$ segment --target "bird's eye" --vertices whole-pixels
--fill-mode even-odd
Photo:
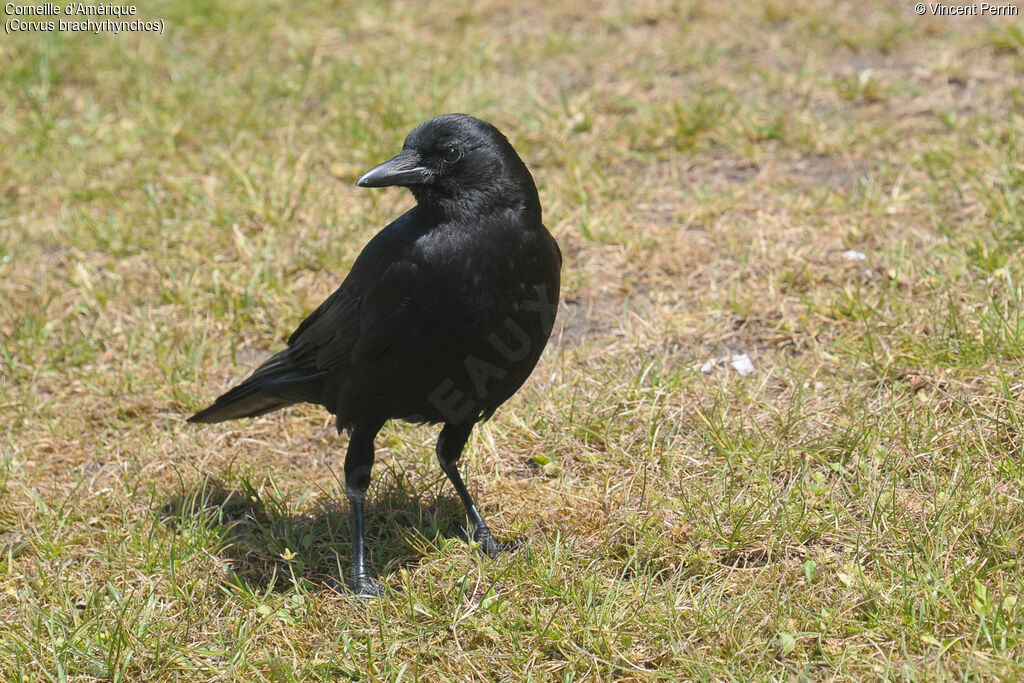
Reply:
[[[442,155],[443,161],[449,164],[454,164],[462,158],[462,151],[457,147],[453,145],[445,149]]]

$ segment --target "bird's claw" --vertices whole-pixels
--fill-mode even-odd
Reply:
[[[351,587],[359,597],[378,598],[385,597],[389,591],[389,587],[373,579],[367,575],[353,576],[351,580]]]
[[[526,539],[522,537],[519,537],[506,542],[502,542],[495,539],[488,528],[486,526],[476,528],[473,532],[471,539],[477,550],[493,559],[503,553],[511,553],[517,551],[525,545]]]
[[[350,595],[353,593],[360,598],[382,598],[393,592],[397,593],[402,591],[399,587],[380,583],[366,574],[352,576],[345,582],[333,577],[324,578],[322,583],[325,588],[341,595]]]

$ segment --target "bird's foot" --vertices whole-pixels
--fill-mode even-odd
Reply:
[[[522,537],[516,538],[506,542],[502,542],[497,540],[486,526],[483,526],[475,528],[470,539],[478,551],[492,558],[496,557],[503,553],[509,553],[517,551],[525,545],[526,539]]]
[[[325,588],[341,595],[350,595],[354,592],[356,596],[364,598],[379,598],[387,596],[391,592],[401,592],[400,587],[380,583],[364,573],[352,576],[345,582],[333,577],[324,578],[322,583]]]
[[[389,591],[389,586],[375,580],[366,574],[354,575],[351,579],[351,587],[358,596],[374,598],[385,597]]]

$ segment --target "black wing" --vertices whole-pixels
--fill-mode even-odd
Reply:
[[[396,261],[386,268],[379,280],[361,292],[347,281],[299,325],[289,338],[287,348],[271,357],[247,379],[217,399],[213,405],[191,417],[190,422],[216,422],[260,415],[297,402],[327,403],[332,398],[325,395],[325,387],[339,385],[353,366],[376,356],[388,348],[402,333],[410,302],[416,290],[417,266],[409,261]]]

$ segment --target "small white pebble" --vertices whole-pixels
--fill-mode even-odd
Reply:
[[[867,260],[867,255],[861,252],[850,249],[852,250],[847,250],[842,253],[843,258],[848,261],[862,261]]]
[[[741,376],[744,376],[754,372],[754,366],[750,358],[746,353],[744,353],[732,356],[731,365]]]

